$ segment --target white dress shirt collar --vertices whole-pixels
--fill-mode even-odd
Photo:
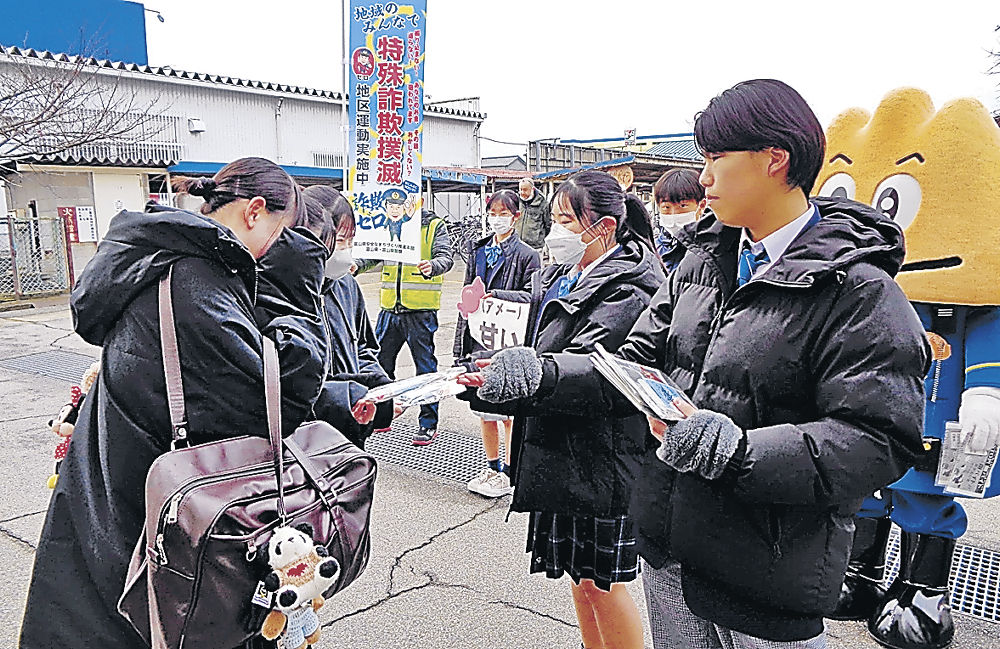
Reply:
[[[740,246],[739,250],[743,250],[745,242],[749,242],[752,253],[757,256],[762,250],[766,251],[769,262],[757,268],[752,277],[758,277],[776,263],[814,215],[814,211],[818,208],[810,203],[808,209],[801,215],[759,241],[755,242],[751,239],[746,228],[742,230]]]

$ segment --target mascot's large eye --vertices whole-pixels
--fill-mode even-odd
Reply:
[[[882,181],[875,191],[872,204],[874,208],[895,221],[904,230],[912,223],[920,207],[922,194],[919,182],[914,177],[907,174],[895,174]]]
[[[855,195],[856,185],[855,180],[847,173],[841,172],[833,175],[825,181],[818,193],[819,196],[832,197],[837,197],[850,199],[854,199]]]

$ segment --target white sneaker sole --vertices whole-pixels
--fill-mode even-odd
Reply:
[[[482,496],[493,498],[497,498],[512,494],[513,490],[513,487],[509,487],[505,489],[496,490],[492,490],[483,485],[476,489],[469,489]]]

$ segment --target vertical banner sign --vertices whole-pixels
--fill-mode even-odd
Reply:
[[[57,207],[57,214],[66,223],[66,228],[67,238],[69,243],[80,243],[77,211],[75,207]]]
[[[356,216],[355,257],[413,263],[420,260],[421,192],[424,49],[426,26],[426,0],[411,0],[406,3],[375,3],[363,0],[351,0],[350,33],[349,123],[350,127],[348,189]]]

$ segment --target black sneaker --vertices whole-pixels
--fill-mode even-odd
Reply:
[[[431,444],[437,436],[438,432],[436,428],[432,428],[420,427],[418,432],[412,439],[412,444],[415,446],[425,446]]]

